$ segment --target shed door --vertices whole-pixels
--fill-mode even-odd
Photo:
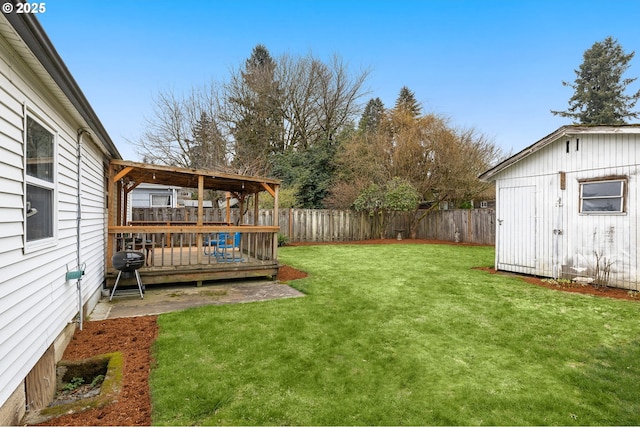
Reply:
[[[499,189],[498,225],[497,230],[498,235],[497,244],[497,264],[499,269],[508,266],[520,267],[520,269],[516,268],[512,271],[523,272],[521,267],[530,268],[535,268],[536,240],[536,186],[523,186],[521,187],[508,187]]]

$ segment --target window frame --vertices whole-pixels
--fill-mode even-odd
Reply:
[[[24,196],[23,201],[23,235],[24,253],[29,253],[44,248],[55,246],[58,238],[58,208],[57,210],[58,202],[58,145],[59,137],[58,133],[52,125],[39,114],[29,108],[25,108],[25,112],[23,120],[23,192]],[[32,120],[52,135],[52,150],[51,181],[34,176],[29,174],[28,159],[28,127],[29,120]],[[33,240],[28,239],[28,198],[29,187],[34,187],[48,191],[51,195],[51,209],[50,214],[51,218],[51,235],[41,238]]]
[[[150,207],[166,208],[170,208],[173,206],[172,203],[172,193],[150,193],[149,196],[149,203]],[[154,204],[154,197],[167,197],[168,199],[168,204]]]
[[[584,215],[626,215],[627,211],[628,176],[612,176],[610,177],[605,177],[589,179],[579,180],[579,214]],[[621,186],[619,194],[614,194],[584,197],[583,193],[586,184],[613,183],[615,182],[619,182]],[[597,200],[599,199],[620,199],[620,210],[611,211],[601,210],[584,210],[584,200]]]

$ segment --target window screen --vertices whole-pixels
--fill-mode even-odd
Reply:
[[[171,207],[171,195],[163,194],[152,194],[151,197],[151,206],[154,207]]]

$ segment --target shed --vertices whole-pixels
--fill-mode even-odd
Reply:
[[[148,208],[155,207],[176,208],[178,205],[179,193],[180,187],[169,185],[153,184],[145,183],[138,186],[129,193],[131,198],[130,205],[133,208]]]
[[[85,97],[33,14],[0,13],[0,329],[0,425],[17,425],[26,408],[38,409],[49,403],[55,389],[55,363],[61,356],[67,338],[71,336],[78,314],[89,311],[99,300],[105,276],[107,213],[107,171],[111,159],[119,159],[120,155]]]
[[[587,126],[572,125],[562,127],[483,173],[480,178],[486,181],[496,181],[496,242],[495,269],[552,278],[566,278],[599,285],[638,290],[640,261],[638,257],[639,227],[638,197],[640,192],[638,178],[640,158],[640,125],[606,126]]]

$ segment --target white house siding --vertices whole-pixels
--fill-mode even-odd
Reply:
[[[106,229],[107,225],[106,184],[106,170],[105,159],[95,146],[84,144],[82,158],[83,163],[81,180],[82,186],[81,241],[81,258],[86,264],[85,276],[83,278],[83,293],[87,305],[87,299],[93,295],[93,299],[89,305],[93,307],[99,298],[99,293],[96,292],[104,280],[106,272],[105,267]],[[90,295],[93,290],[94,294]]]
[[[596,264],[596,252],[600,258],[600,266],[611,263],[609,285],[635,290],[639,289],[638,274],[639,263],[637,250],[638,240],[638,167],[640,143],[640,127],[636,132],[578,133],[560,138],[496,174],[497,216],[496,269],[549,277],[593,278]],[[622,175],[627,177],[626,210],[625,214],[579,214],[579,180]],[[534,186],[536,204],[535,237],[532,243],[521,235],[501,236],[501,227],[509,227],[505,222],[509,215],[524,216],[528,214],[514,205],[514,200],[504,197],[507,193],[501,189],[516,188],[525,186]],[[565,172],[566,186],[564,190],[560,189],[560,172]],[[528,268],[525,262],[513,263],[514,259],[525,259],[532,265]],[[517,255],[511,254],[505,255],[505,251],[515,251]],[[535,251],[530,251],[530,243],[535,244]]]
[[[75,269],[77,262],[77,196],[78,190],[77,167],[77,130],[82,127],[47,89],[45,85],[9,45],[4,38],[0,36],[0,361],[0,408],[21,384],[26,376],[67,325],[78,314],[78,295],[75,281],[65,281],[66,268]],[[25,107],[42,124],[53,130],[56,135],[56,217],[54,224],[56,238],[53,245],[40,248],[26,248],[23,241],[24,225],[23,132]],[[106,224],[104,168],[105,156],[92,139],[85,136],[82,148],[82,218],[81,247],[82,261],[88,265],[82,281],[84,303],[94,301],[104,279],[105,235]]]

